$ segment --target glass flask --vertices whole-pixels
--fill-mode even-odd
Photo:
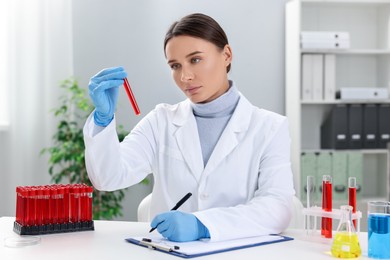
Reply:
[[[352,206],[346,205],[341,206],[341,218],[333,242],[331,249],[332,255],[339,258],[358,258],[361,254],[361,250],[358,238],[352,220]]]

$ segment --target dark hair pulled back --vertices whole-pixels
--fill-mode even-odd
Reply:
[[[202,39],[207,41],[215,45],[221,50],[228,44],[228,40],[226,35],[224,31],[218,23],[212,18],[204,14],[199,13],[195,13],[186,16],[175,22],[171,25],[165,36],[164,45],[164,53],[168,41],[174,37],[179,36],[190,36]],[[229,72],[231,67],[231,63],[227,67],[227,72]]]

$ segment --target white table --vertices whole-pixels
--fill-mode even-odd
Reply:
[[[13,230],[14,217],[0,217],[0,259],[3,260],[50,260],[83,260],[114,259],[157,260],[173,259],[178,260],[182,258],[138,246],[125,242],[125,238],[136,236],[147,236],[148,232],[150,228],[149,223],[135,222],[103,221],[95,221],[95,231],[89,231],[44,235],[40,235],[41,239],[40,243],[36,245],[19,248],[10,248],[4,246],[4,239],[8,237],[19,237]],[[287,230],[283,235],[294,237],[293,241],[284,242],[249,248],[195,258],[200,260],[207,259],[211,259],[216,260],[221,259],[225,260],[250,259],[269,259],[273,260],[288,259],[313,259],[317,260],[326,259],[336,259],[331,256],[330,251],[330,245],[322,243],[310,241],[304,234],[304,230]],[[359,259],[367,259],[367,233],[360,233],[360,241],[363,252],[363,256]]]

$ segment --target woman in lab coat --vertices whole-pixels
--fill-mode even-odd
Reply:
[[[187,241],[209,238],[213,241],[247,237],[282,232],[288,225],[291,217],[292,197],[294,193],[290,160],[290,142],[287,119],[283,116],[253,106],[238,90],[236,84],[228,79],[232,58],[232,52],[225,34],[217,22],[210,17],[202,14],[191,14],[172,24],[167,33],[164,44],[165,55],[173,77],[177,85],[188,98],[175,105],[160,104],[142,119],[122,142],[118,141],[114,114],[119,88],[127,74],[121,67],[105,69],[92,77],[89,86],[91,98],[96,108],[87,120],[84,129],[86,163],[89,177],[96,189],[110,191],[125,188],[138,183],[152,172],[154,179],[150,215],[153,219],[151,225],[166,238],[175,241]],[[176,211],[169,211],[188,191],[194,195]]]

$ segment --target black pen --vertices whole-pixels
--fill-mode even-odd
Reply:
[[[192,193],[188,192],[190,193],[188,193],[178,202],[177,203],[171,210],[172,211],[176,210],[189,199],[192,195]],[[161,222],[158,224],[157,225],[157,226],[153,228],[149,231],[149,233],[153,232]]]

